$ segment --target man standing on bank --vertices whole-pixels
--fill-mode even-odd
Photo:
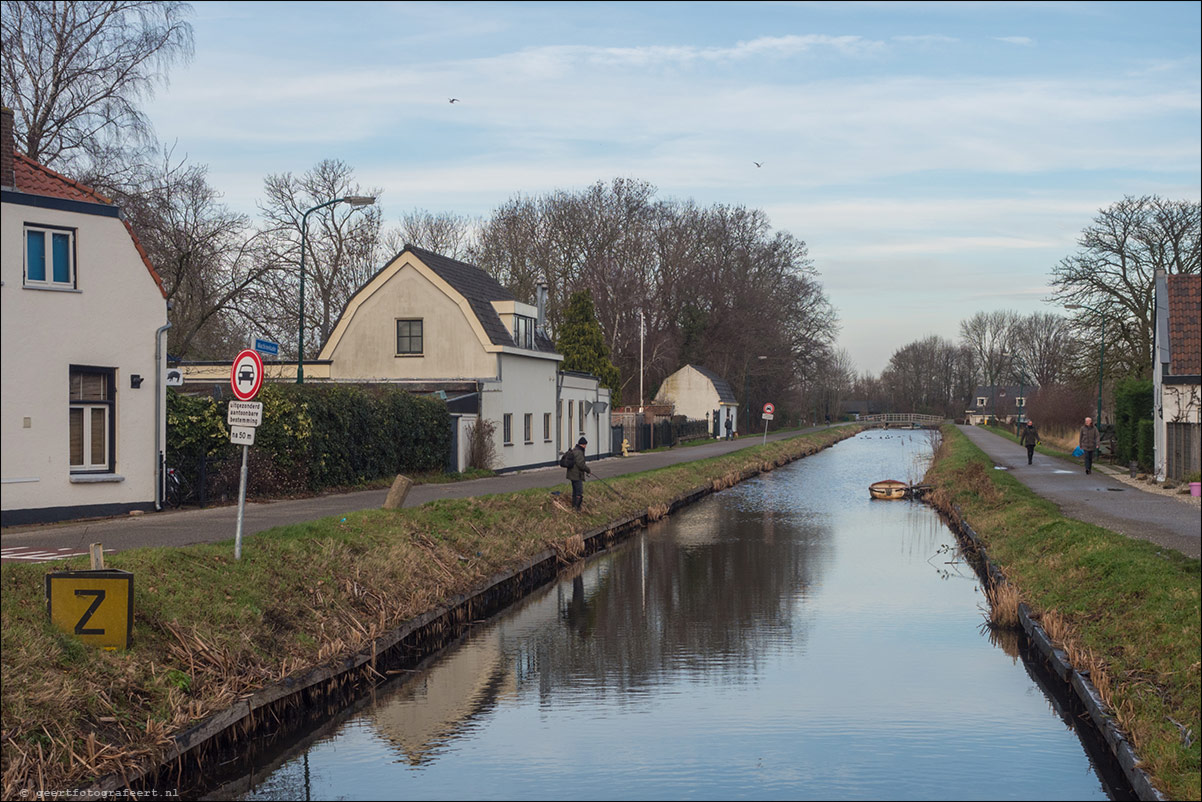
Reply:
[[[1028,420],[1026,426],[1022,431],[1020,439],[1020,443],[1027,447],[1028,465],[1032,464],[1034,450],[1039,441],[1038,433],[1032,421]]]
[[[1079,446],[1084,453],[1085,474],[1090,474],[1094,455],[1099,446],[1099,434],[1098,430],[1095,426],[1091,417],[1086,417],[1084,421],[1084,425],[1081,429],[1079,440]]]
[[[572,492],[572,501],[574,509],[580,510],[582,505],[585,474],[591,474],[591,469],[586,465],[585,450],[588,442],[585,437],[581,437],[572,451],[574,458],[574,464],[567,469],[567,479],[571,482]]]

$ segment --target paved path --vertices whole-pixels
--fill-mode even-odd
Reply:
[[[169,510],[133,517],[129,516],[61,524],[5,528],[0,539],[0,560],[42,561],[87,553],[90,543],[101,542],[106,553],[148,546],[181,546],[195,543],[233,540],[236,528],[236,505],[200,509]],[[364,509],[381,507],[388,492],[383,489],[292,500],[246,503],[243,525],[243,538],[277,526],[301,523]],[[562,467],[551,467],[468,481],[414,486],[403,505],[409,508],[439,498],[457,498],[567,485]],[[706,444],[589,462],[595,476],[603,479],[716,456],[763,443],[762,434],[729,441],[713,441]],[[804,430],[768,434],[768,441],[782,439],[826,428],[815,427]],[[605,488],[586,482],[585,493],[606,493]]]
[[[1150,541],[1179,551],[1190,557],[1199,558],[1202,526],[1196,509],[1173,499],[1132,488],[1106,474],[1111,468],[1095,463],[1093,473],[1086,475],[1083,466],[1036,452],[1031,466],[1027,466],[1026,449],[1013,440],[974,426],[958,426],[960,430],[999,466],[1008,470],[1021,482],[1036,493],[1056,503],[1065,516],[1095,524],[1125,535]]]

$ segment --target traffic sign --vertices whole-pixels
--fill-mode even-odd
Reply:
[[[251,426],[235,426],[230,426],[230,440],[232,444],[247,446],[254,444],[256,428]]]
[[[245,349],[238,354],[233,363],[231,373],[231,387],[236,398],[242,401],[251,401],[260,389],[263,381],[263,362],[257,351],[250,349]]]
[[[227,424],[232,426],[251,427],[256,427],[262,424],[263,406],[262,402],[232,401],[228,404],[227,417]]]
[[[774,414],[775,409],[773,404],[769,402],[764,404],[763,411],[765,415],[770,415]]]
[[[773,420],[774,418],[774,414],[772,413],[765,413],[761,416],[763,420]]]
[[[82,642],[111,649],[128,647],[133,621],[133,574],[124,570],[104,570],[52,572],[46,575],[45,582],[48,615],[52,623],[59,629],[78,638]]]
[[[262,354],[273,356],[278,356],[279,352],[279,346],[276,342],[255,338],[253,345],[254,350]]]

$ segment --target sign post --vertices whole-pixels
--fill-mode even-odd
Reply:
[[[770,402],[764,404],[762,418],[765,422],[764,427],[764,435],[763,444],[766,445],[766,438],[768,430],[768,425],[767,421],[770,421],[774,419],[774,405]]]
[[[262,402],[251,402],[262,386],[264,369],[261,357],[257,350],[247,349],[240,352],[233,362],[231,373],[231,388],[238,401],[231,401],[227,415],[227,422],[231,427],[231,443],[243,445],[235,544],[235,559],[240,560],[247,477],[248,445],[253,444],[255,429],[262,421]]]

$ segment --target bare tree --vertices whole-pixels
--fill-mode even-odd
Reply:
[[[164,148],[157,163],[139,166],[130,179],[117,184],[98,183],[98,187],[112,196],[121,207],[165,285],[172,327],[169,337],[171,355],[186,358],[225,358],[245,339],[239,304],[245,290],[261,280],[274,266],[264,248],[263,238],[253,230],[247,216],[230,211],[207,181],[207,167],[173,159],[172,150]]]
[[[480,222],[469,217],[448,212],[438,213],[415,209],[402,217],[400,227],[388,230],[384,235],[383,246],[389,254],[397,254],[407,245],[413,245],[456,260],[467,260],[473,244],[473,235]]]
[[[265,222],[271,262],[279,267],[254,286],[248,296],[248,312],[283,342],[291,342],[289,335],[296,332],[300,309],[299,275],[302,226],[305,213],[329,201],[350,196],[380,196],[380,189],[364,189],[355,181],[352,167],[339,160],[323,160],[303,175],[269,175],[265,180],[266,200],[259,205]],[[357,209],[346,204],[335,204],[312,212],[308,220],[305,248],[306,295],[304,313],[306,357],[313,346],[321,347],[350,297],[376,272],[383,260],[380,250],[381,211],[377,205]]]
[[[1017,358],[1015,362],[1016,369],[1021,369],[1029,384],[1042,386],[1061,383],[1070,380],[1080,346],[1069,319],[1056,314],[1036,312],[1018,319],[1013,332],[1012,345]]]
[[[982,382],[987,387],[995,388],[1010,373],[1012,343],[1018,315],[1014,311],[1001,310],[992,312],[979,312],[960,324],[962,341],[972,354]],[[996,405],[996,396],[992,400]]]
[[[1154,273],[1160,268],[1170,274],[1198,274],[1202,257],[1202,205],[1195,201],[1168,201],[1155,196],[1127,197],[1100,212],[1081,235],[1079,253],[1066,257],[1053,269],[1053,284],[1057,287],[1050,300],[1060,304],[1076,304],[1082,307],[1073,318],[1078,334],[1090,340],[1098,351],[1104,337],[1110,375],[1137,374],[1146,377],[1151,373],[1153,322]]]
[[[174,61],[190,59],[193,47],[192,30],[185,18],[192,8],[188,3],[129,0],[87,2],[80,0],[3,0],[2,41],[2,68],[0,74],[6,102],[14,108],[14,132],[26,156],[67,173],[87,167],[103,169],[115,152],[151,142],[151,126],[137,104],[166,80],[166,71]]]

